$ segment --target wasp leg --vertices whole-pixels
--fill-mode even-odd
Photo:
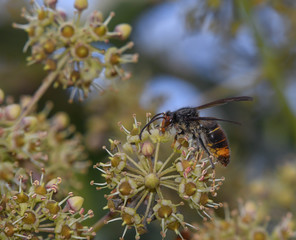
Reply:
[[[215,166],[212,160],[213,160],[213,156],[208,150],[205,145],[200,136],[199,135],[198,140],[199,142],[202,147],[208,155],[209,156],[209,160],[211,164],[212,169],[215,169]]]
[[[174,147],[177,140],[178,140],[178,136],[181,135],[183,135],[185,133],[183,129],[182,128],[180,132],[175,134],[174,138],[174,142],[172,143],[171,147]]]

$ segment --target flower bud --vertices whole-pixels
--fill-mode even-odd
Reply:
[[[6,119],[11,121],[16,120],[19,116],[21,112],[21,108],[19,104],[12,104],[5,107],[5,115]]]
[[[144,156],[148,157],[153,155],[154,154],[154,150],[155,150],[154,146],[151,142],[147,141],[143,143],[141,148],[141,152],[142,152]]]
[[[74,6],[78,11],[82,11],[88,7],[88,1],[86,0],[75,0]]]
[[[17,131],[13,133],[12,136],[12,145],[15,149],[16,146],[16,148],[20,148],[24,146],[25,144],[25,136],[23,132]]]
[[[26,131],[29,131],[33,129],[37,124],[37,118],[33,116],[26,116],[28,117],[24,117],[21,122],[22,124],[22,125]]]
[[[28,106],[32,99],[32,97],[28,95],[23,95],[25,96],[21,96],[20,103],[22,109],[26,108]]]
[[[79,196],[75,196],[70,198],[67,201],[66,209],[67,208],[75,212],[78,212],[81,208],[83,204],[84,200],[85,199]]]
[[[54,127],[58,129],[59,130],[66,128],[69,124],[69,118],[67,114],[62,112],[57,113],[54,117],[53,122]]]
[[[57,177],[59,178],[55,178],[51,180],[47,183],[45,187],[47,188],[45,189],[53,189],[55,193],[56,192],[58,191],[58,184],[62,183],[61,182],[61,178]]]
[[[0,91],[0,104],[2,104],[4,100],[5,96],[4,92],[1,88]]]
[[[133,153],[133,148],[131,144],[129,143],[125,143],[123,144],[123,148],[126,152],[130,153]]]
[[[124,24],[120,24],[115,27],[115,32],[118,32],[120,34],[119,37],[121,40],[125,40],[130,36],[132,29],[132,27],[128,24],[122,23]]]

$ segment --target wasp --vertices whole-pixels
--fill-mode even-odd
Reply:
[[[160,128],[162,133],[163,133],[168,129],[172,127],[176,128],[175,142],[179,135],[191,134],[193,138],[197,140],[199,144],[198,146],[201,146],[210,157],[210,161],[213,169],[214,165],[211,158],[214,158],[225,167],[229,164],[230,160],[230,150],[228,141],[225,132],[222,128],[217,122],[218,121],[231,122],[229,123],[241,124],[237,122],[213,117],[202,117],[198,114],[200,110],[208,108],[225,104],[230,102],[247,101],[251,101],[254,99],[252,97],[244,96],[238,97],[233,97],[221,99],[207,103],[203,105],[195,107],[186,107],[179,109],[175,111],[170,111],[159,113],[153,116],[149,122],[143,127],[139,135],[140,139],[141,139],[143,131],[147,128],[150,135],[150,126],[153,122],[163,118]]]

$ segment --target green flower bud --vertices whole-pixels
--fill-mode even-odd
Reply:
[[[119,37],[121,40],[125,40],[130,36],[132,29],[132,27],[128,24],[122,23],[124,24],[120,24],[115,27],[115,32],[118,32],[120,34]]]
[[[7,106],[6,105],[4,112],[5,110],[5,116],[7,120],[13,121],[17,119],[20,115],[21,111],[21,108],[19,104],[11,104]]]
[[[1,88],[0,91],[0,104],[2,104],[5,98],[5,95],[3,90]]]
[[[67,201],[67,206],[69,209],[70,210],[75,211],[73,212],[78,212],[81,208],[83,204],[84,200],[85,199],[79,196],[75,196],[70,198]]]
[[[86,0],[75,0],[74,6],[78,11],[82,11],[88,7],[88,1]]]

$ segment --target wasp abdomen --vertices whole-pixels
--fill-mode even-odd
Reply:
[[[210,151],[217,159],[222,165],[227,166],[230,160],[230,153],[229,146],[226,135],[220,125],[215,122],[211,122],[211,124],[207,124],[207,130],[205,134],[206,136],[207,141],[207,145]]]

